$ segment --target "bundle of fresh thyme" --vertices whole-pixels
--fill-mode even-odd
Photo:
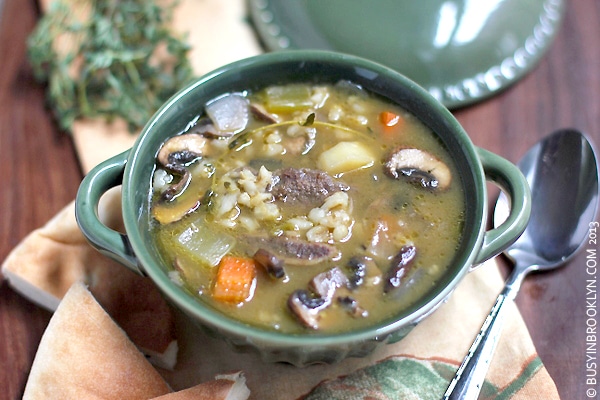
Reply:
[[[47,83],[47,100],[61,128],[70,131],[75,120],[82,118],[103,118],[110,120],[119,117],[124,119],[132,132],[138,130],[167,99],[192,78],[192,70],[187,57],[189,46],[182,40],[174,36],[168,26],[175,3],[161,0],[159,6],[156,0],[89,0],[89,15],[83,22],[74,17],[70,6],[62,0],[55,0],[28,39],[28,53],[36,78]],[[66,40],[70,45],[64,46]]]

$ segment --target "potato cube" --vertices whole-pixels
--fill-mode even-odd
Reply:
[[[373,165],[376,159],[370,150],[364,144],[357,142],[341,142],[323,152],[319,157],[318,162],[319,168],[331,174],[341,174],[358,169],[367,168]]]

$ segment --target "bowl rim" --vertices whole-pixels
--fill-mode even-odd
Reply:
[[[187,314],[192,316],[208,328],[240,337],[255,345],[267,344],[272,347],[323,347],[375,340],[383,340],[389,335],[426,317],[445,300],[468,271],[482,243],[487,215],[485,176],[474,145],[460,124],[449,111],[423,88],[405,76],[381,64],[356,56],[335,52],[319,50],[291,50],[263,54],[243,59],[218,68],[198,78],[171,97],[154,115],[145,126],[128,154],[123,177],[122,194],[122,208],[124,225],[133,251],[137,258],[141,269],[159,288],[168,299]],[[139,228],[140,209],[135,203],[135,189],[131,183],[141,151],[157,124],[181,99],[215,79],[225,79],[247,68],[262,68],[293,62],[313,62],[344,66],[352,65],[358,74],[381,74],[389,77],[408,90],[442,119],[450,124],[453,132],[458,133],[461,150],[469,162],[474,182],[482,182],[474,190],[481,203],[474,207],[473,220],[479,223],[463,246],[472,250],[462,257],[462,265],[441,289],[412,307],[412,311],[401,317],[392,318],[352,331],[327,333],[313,332],[296,334],[270,330],[240,322],[203,303],[173,282],[163,268],[147,250]]]

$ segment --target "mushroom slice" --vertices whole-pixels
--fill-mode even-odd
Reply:
[[[254,103],[250,103],[249,108],[251,113],[257,120],[269,123],[270,124],[274,124],[280,122],[278,117],[274,114],[269,113],[261,104]]]
[[[330,306],[337,288],[348,286],[348,279],[339,267],[335,267],[327,271],[319,274],[310,281],[309,286],[310,290],[297,290],[292,293],[288,299],[288,306],[291,311],[303,325],[313,329],[318,329],[319,312]]]
[[[261,248],[255,252],[253,258],[256,263],[265,269],[266,272],[272,277],[278,279],[284,278],[286,275],[285,271],[283,267],[284,263],[281,259],[271,252],[265,249]]]
[[[158,162],[163,165],[166,169],[172,170],[179,166],[184,166],[199,158],[204,154],[208,139],[196,133],[189,133],[180,135],[174,136],[165,141],[158,153],[157,158]]]
[[[377,265],[373,259],[364,255],[360,256],[353,256],[347,263],[347,267],[350,273],[348,280],[348,287],[353,290],[364,284],[367,281],[373,281],[378,282],[380,278],[375,278],[381,274]]]
[[[212,121],[208,116],[204,116],[198,120],[196,124],[193,128],[193,132],[209,138],[218,138],[223,136],[217,130]]]
[[[202,200],[190,196],[183,201],[173,202],[173,205],[166,201],[159,200],[154,203],[152,209],[152,215],[156,221],[163,225],[181,220],[182,218],[198,209],[202,204]]]
[[[384,170],[387,175],[395,179],[405,179],[424,188],[435,190],[444,190],[448,188],[451,182],[452,178],[450,170],[446,164],[434,156],[427,152],[416,148],[398,148],[389,156],[384,165]]]
[[[351,273],[349,281],[350,287],[354,289],[355,288],[363,284],[367,269],[367,257],[353,256],[349,261],[347,265]]]
[[[393,258],[385,280],[384,291],[386,293],[399,288],[403,282],[403,278],[407,275],[408,271],[414,263],[414,260],[416,256],[416,247],[412,245],[406,245],[401,248],[397,255]]]
[[[173,172],[174,176],[180,173],[180,177],[164,188],[156,188],[154,192],[159,194],[153,198],[151,210],[154,218],[161,224],[168,224],[179,220],[196,210],[202,205],[207,203],[210,195],[210,190],[198,195],[193,191],[187,189],[192,183],[192,174],[186,167],[174,167],[179,172]],[[198,184],[195,188],[198,189]]]
[[[288,299],[287,305],[292,313],[304,326],[317,330],[319,327],[318,323],[319,319],[319,312],[331,304],[322,298],[315,296],[307,290],[300,289],[293,292]]]
[[[352,297],[348,296],[342,296],[337,298],[338,303],[348,312],[348,314],[355,318],[360,317],[368,317],[369,314],[367,310],[363,309],[359,304],[357,300]]]
[[[171,185],[161,194],[160,200],[169,202],[175,199],[188,187],[192,177],[191,173],[186,169],[182,167],[180,172],[178,166],[177,173],[181,172],[181,177],[178,182]]]

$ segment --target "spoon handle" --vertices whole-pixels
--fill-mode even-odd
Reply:
[[[520,280],[517,274],[512,274],[504,288],[497,298],[495,303],[483,324],[480,331],[469,349],[468,353],[458,369],[453,379],[450,383],[443,397],[444,400],[462,400],[477,399],[482,386],[499,339],[506,313],[507,308],[503,306],[508,302],[513,301],[520,285]]]

